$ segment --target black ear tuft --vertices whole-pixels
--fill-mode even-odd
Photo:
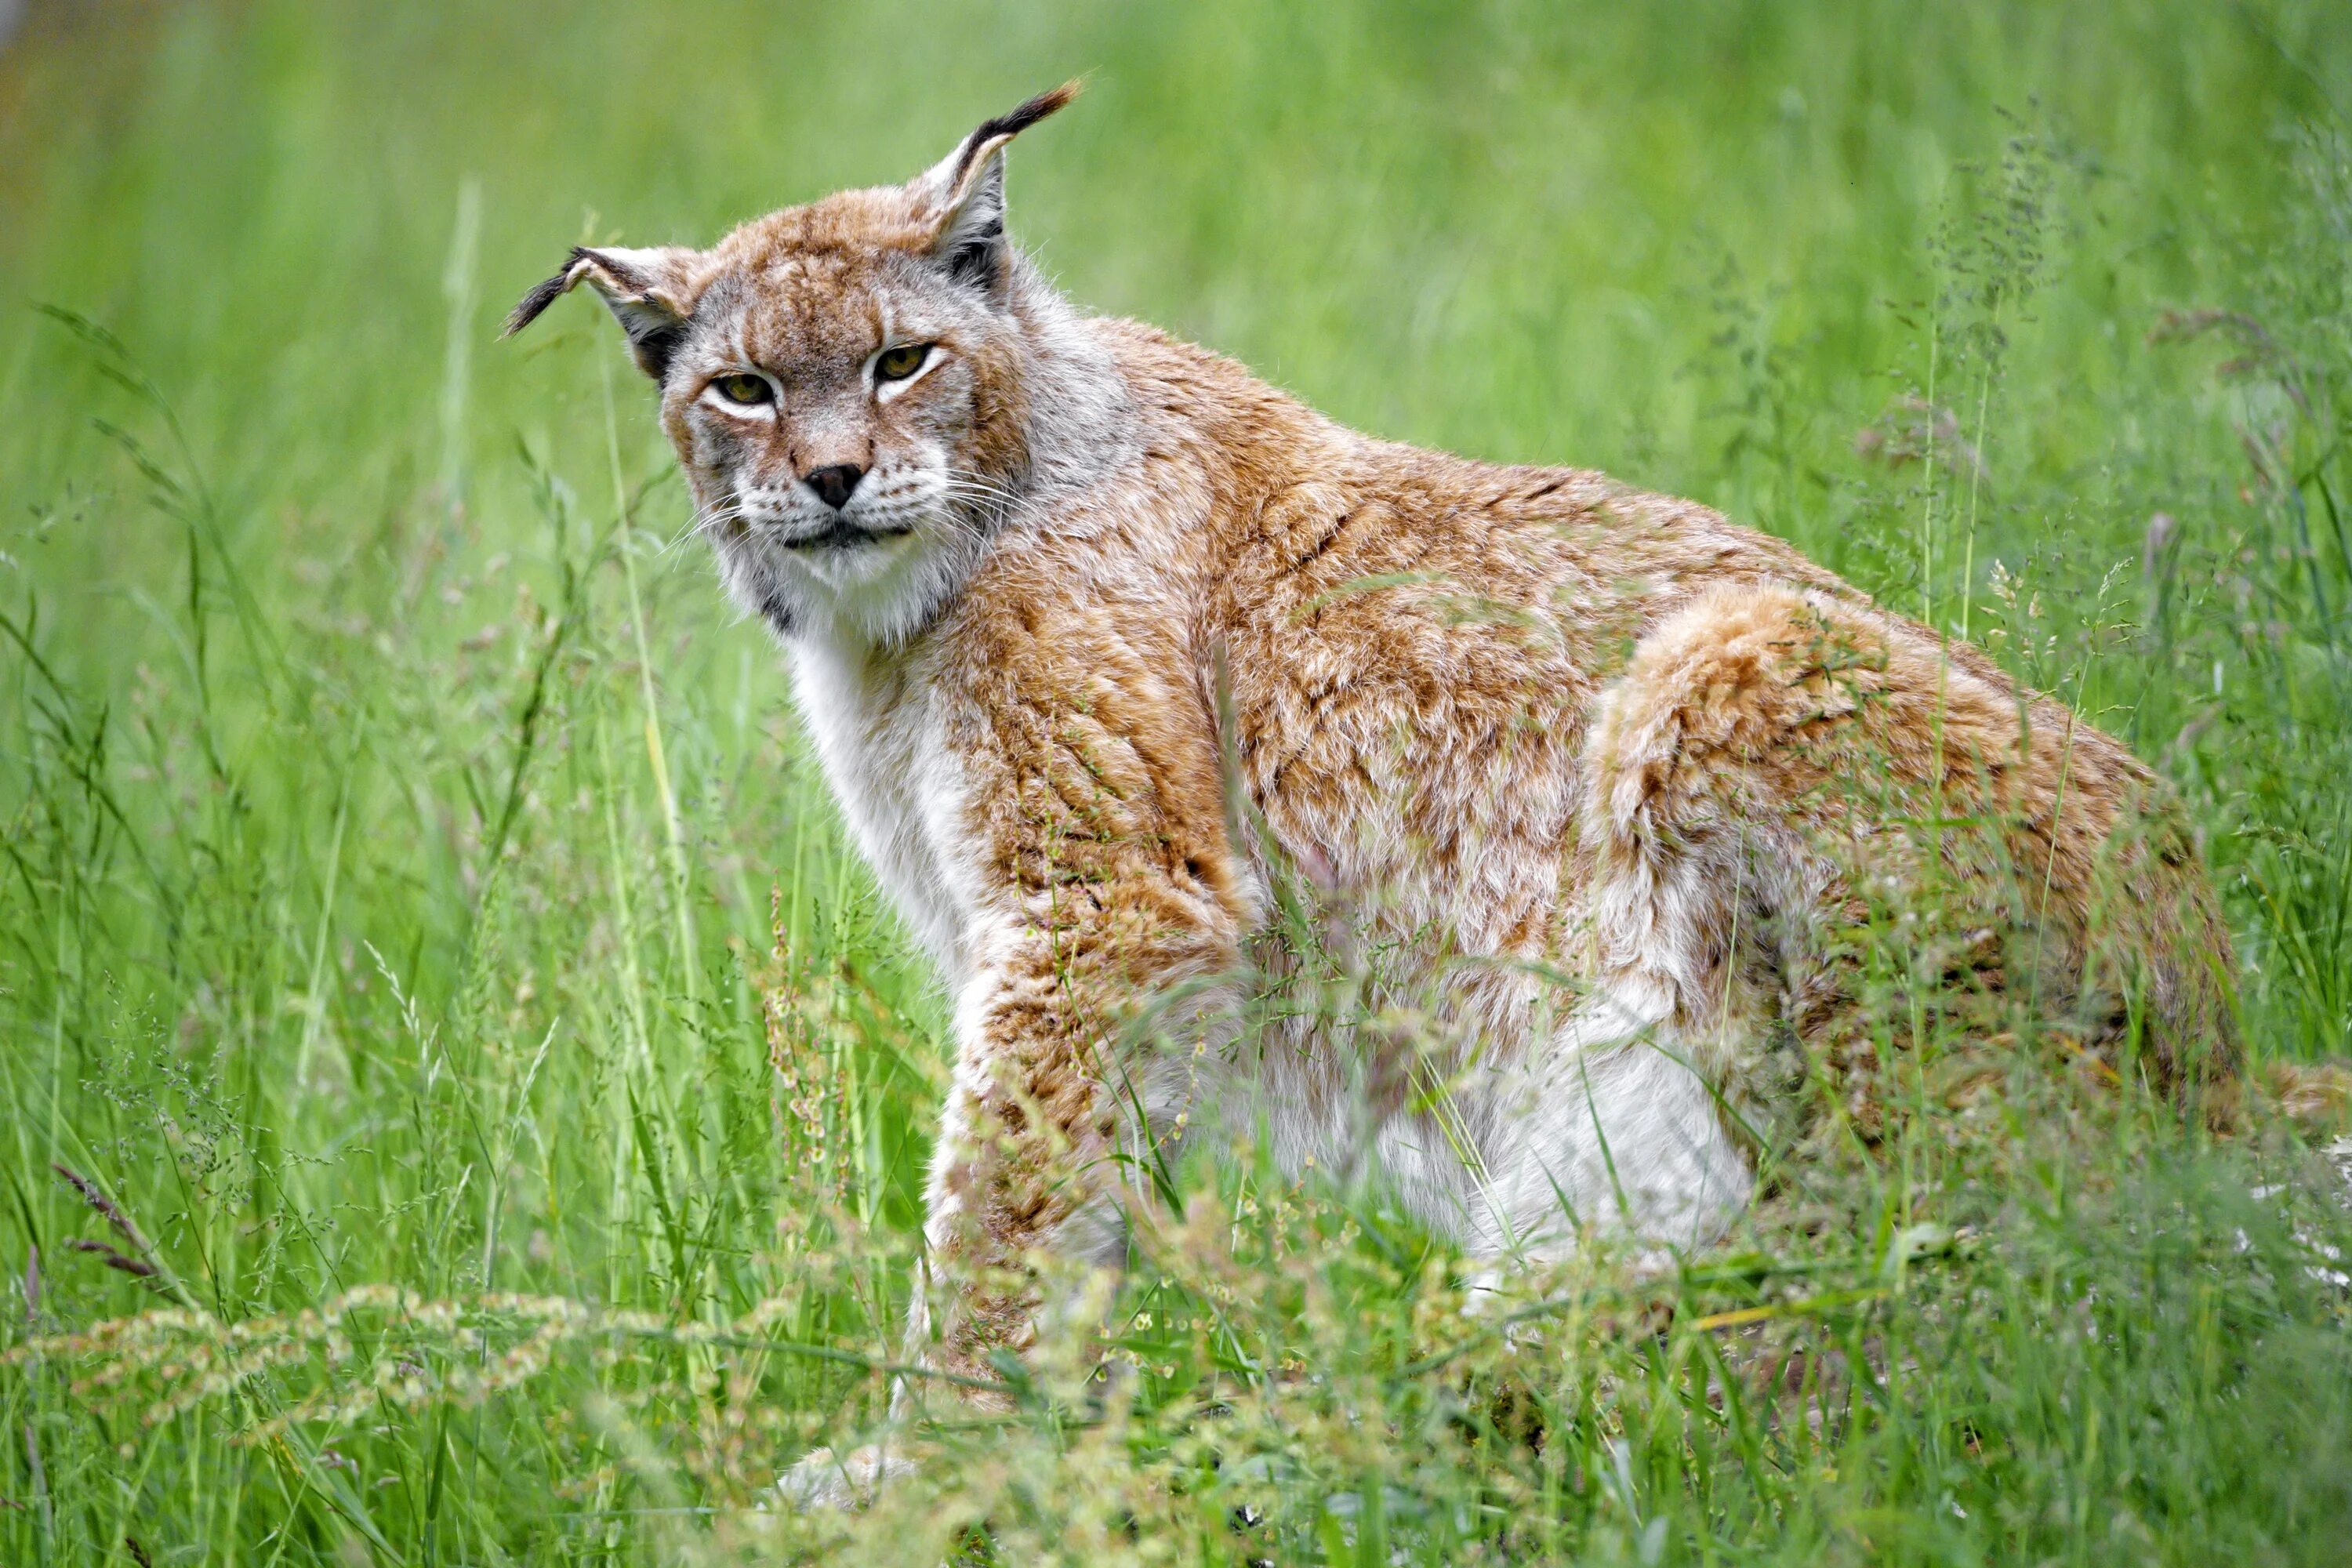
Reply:
[[[573,247],[562,268],[528,291],[518,303],[506,320],[500,337],[511,336],[530,324],[572,286],[574,269],[586,254],[583,247]]]
[[[989,143],[1008,139],[1067,105],[1081,90],[1081,81],[1074,79],[1035,96],[1007,113],[986,121],[966,138],[960,150],[950,184],[961,187],[975,158]]]

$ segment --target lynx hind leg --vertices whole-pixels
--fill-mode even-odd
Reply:
[[[1812,1129],[1805,1077],[1837,1093],[1846,1121],[1867,1136],[1882,1119],[1877,1048],[1861,999],[1862,928],[1885,935],[1872,963],[1895,965],[1895,984],[1929,987],[1928,1005],[1958,1005],[1979,984],[1999,989],[2007,936],[2021,921],[2019,857],[2032,852],[2013,819],[2024,737],[2015,698],[1952,653],[1855,604],[1776,584],[1746,584],[1710,589],[1651,631],[1597,705],[1587,749],[1582,851],[1589,857],[1595,973],[1634,975],[1661,994],[1667,1017],[1705,1052],[1709,1078],[1747,1117],[1747,1131],[1778,1146]],[[2064,898],[2048,906],[2053,940],[2030,945],[2043,964],[2074,963],[2080,925]],[[2063,976],[2032,990],[2056,1004],[2073,983]]]
[[[1729,1227],[1752,1196],[1758,1145],[1779,1141],[1804,1070],[1802,1058],[1775,1046],[1795,1035],[1816,1046],[1851,1015],[1845,968],[1824,953],[1824,930],[1847,915],[1843,869],[1822,850],[1817,796],[1823,740],[1848,741],[1863,701],[1840,673],[1871,664],[1853,628],[1841,633],[1806,595],[1772,586],[1711,590],[1652,632],[1597,705],[1583,762],[1579,853],[1589,992],[1543,1052],[1519,1074],[1502,1123],[1512,1130],[1491,1186],[1492,1245],[1556,1257],[1580,1230],[1621,1235],[1649,1254],[1706,1246]]]

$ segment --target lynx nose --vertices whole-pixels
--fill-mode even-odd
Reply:
[[[854,464],[838,464],[815,468],[803,475],[801,479],[828,507],[837,510],[844,506],[864,476],[866,469]]]

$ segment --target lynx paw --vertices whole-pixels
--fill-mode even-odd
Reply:
[[[914,1474],[915,1462],[879,1445],[867,1445],[842,1457],[829,1447],[819,1447],[807,1454],[779,1479],[776,1487],[783,1503],[803,1511],[822,1509],[852,1510],[869,1506],[885,1482]]]

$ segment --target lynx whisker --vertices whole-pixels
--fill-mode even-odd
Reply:
[[[664,543],[659,553],[666,556],[698,534],[711,532],[727,522],[740,521],[746,513],[740,500],[731,498],[727,500],[709,506],[698,506],[692,510],[687,520]]]

